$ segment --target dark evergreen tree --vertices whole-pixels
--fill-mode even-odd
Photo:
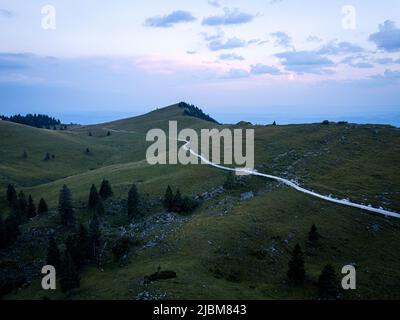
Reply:
[[[180,189],[178,188],[173,200],[173,211],[176,212],[180,212],[182,211],[182,207],[183,201],[180,191]]]
[[[338,280],[334,269],[331,264],[327,264],[322,271],[320,276],[319,277],[318,283],[319,297],[322,299],[336,299],[338,298],[339,290]]]
[[[111,136],[111,132],[109,130],[107,133],[107,136]]]
[[[116,241],[112,249],[113,254],[116,261],[121,261],[122,257],[127,254],[129,250],[130,241],[129,237],[125,236],[122,236]]]
[[[98,216],[103,216],[105,212],[104,202],[100,196],[96,207],[96,211],[95,211]]]
[[[91,209],[95,209],[99,202],[99,195],[97,190],[94,184],[92,184],[89,195],[88,204],[88,208]]]
[[[55,240],[53,236],[51,236],[49,240],[49,243],[47,251],[47,259],[46,261],[47,265],[51,265],[55,267],[56,271],[61,271],[61,257],[59,249]]]
[[[7,190],[6,197],[9,204],[11,206],[14,201],[16,201],[17,197],[17,194],[15,189],[13,185],[9,184],[7,188]]]
[[[139,202],[139,194],[137,190],[137,188],[135,184],[133,184],[130,189],[128,193],[127,205],[128,215],[129,219],[138,218],[140,217]]]
[[[103,199],[107,199],[108,197],[112,196],[113,192],[112,191],[111,186],[108,180],[103,180],[101,185],[99,193],[100,195]]]
[[[86,150],[86,154],[90,154],[90,150],[87,146]]]
[[[63,262],[63,269],[60,280],[61,292],[65,293],[75,288],[79,288],[80,284],[80,279],[79,274],[75,265],[73,259],[67,251]]]
[[[168,185],[165,193],[164,200],[164,206],[170,213],[173,209],[173,198],[174,198],[172,190],[170,186]]]
[[[36,216],[36,207],[34,203],[31,195],[29,195],[28,199],[27,212],[27,216],[28,218],[32,218]]]
[[[48,208],[47,204],[43,198],[41,198],[39,202],[38,209],[38,214],[42,214],[48,212]]]
[[[10,245],[14,244],[18,238],[19,234],[20,234],[18,220],[16,216],[13,213],[7,217],[5,221],[5,225],[6,245]]]
[[[299,244],[296,244],[296,245],[292,253],[292,256],[288,264],[289,269],[288,270],[287,275],[290,282],[291,283],[297,285],[301,285],[304,283],[305,279],[305,275],[304,262],[303,253]]]
[[[274,121],[272,125],[275,126],[276,126],[276,121]]]
[[[99,251],[100,243],[100,239],[101,235],[100,230],[100,223],[97,214],[94,214],[93,217],[90,222],[89,227],[89,231],[90,251],[90,258],[92,259],[96,259],[98,255]]]
[[[50,160],[50,155],[48,152],[45,154],[44,161],[46,161]]]
[[[28,158],[28,155],[26,151],[23,151],[22,159],[23,157],[24,159]]]
[[[75,224],[75,219],[73,207],[72,202],[72,196],[70,191],[66,185],[65,184],[61,190],[60,189],[59,200],[58,209],[60,216],[61,220],[61,224],[64,226],[74,226]]]
[[[231,171],[230,170],[227,174],[227,176],[223,186],[227,189],[230,190],[235,188],[236,184],[235,174]]]
[[[316,244],[318,241],[320,237],[319,232],[318,234],[317,228],[315,224],[312,224],[312,225],[308,234],[308,239],[311,244]]]
[[[77,257],[77,264],[79,268],[84,266],[89,259],[90,259],[91,253],[91,249],[89,235],[87,228],[82,224],[80,224],[77,235],[76,236],[77,250],[78,248]]]
[[[2,217],[0,213],[0,249],[6,248],[7,244],[6,227]]]
[[[89,131],[88,136],[92,136],[92,133],[90,132]]]
[[[23,191],[20,191],[18,195],[18,204],[16,213],[16,217],[19,224],[23,222],[24,222],[27,217],[27,210],[28,204],[25,195]]]

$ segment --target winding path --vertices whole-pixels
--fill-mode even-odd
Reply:
[[[193,155],[200,159],[205,163],[211,166],[224,170],[236,172],[241,172],[247,174],[264,177],[278,181],[301,192],[324,200],[338,204],[344,205],[361,209],[368,211],[377,213],[397,218],[400,218],[400,214],[398,213],[382,209],[383,208],[374,208],[374,207],[350,202],[349,200],[332,198],[332,197],[319,194],[301,187],[292,181],[276,176],[271,175],[258,172],[256,170],[252,170],[243,168],[231,168],[216,164],[210,161],[202,155],[198,154],[188,147],[189,141],[183,140],[177,140],[185,143],[183,146],[184,149],[189,151]]]
[[[330,196],[322,195],[310,190],[308,190],[291,181],[280,177],[267,174],[261,173],[257,171],[244,168],[232,168],[213,163],[203,156],[195,152],[188,147],[189,141],[183,140],[177,140],[184,143],[183,148],[188,151],[193,155],[201,160],[205,163],[211,166],[224,170],[236,172],[240,172],[251,175],[263,177],[275,180],[283,183],[288,186],[293,188],[300,192],[334,203],[356,208],[396,218],[400,218],[400,214],[398,213],[382,209],[383,208],[375,208],[369,205],[364,205],[351,202],[346,199],[337,199]],[[132,133],[136,133],[133,131],[111,129],[107,129],[103,128],[103,129],[117,132]]]

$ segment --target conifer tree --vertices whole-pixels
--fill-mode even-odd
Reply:
[[[338,286],[338,281],[335,270],[334,269],[331,264],[327,264],[322,271],[320,277],[319,275],[318,285],[319,297],[322,299],[337,299],[339,293]]]
[[[16,200],[17,198],[17,194],[15,189],[13,185],[9,184],[7,188],[7,190],[6,197],[9,204],[11,207],[12,202]]]
[[[315,224],[312,224],[312,225],[308,234],[308,239],[311,244],[316,244],[320,237],[319,232],[318,234],[317,228]]]
[[[98,204],[99,200],[99,195],[96,188],[94,184],[92,184],[89,195],[88,204],[88,208],[91,209],[95,209]]]
[[[7,217],[5,221],[5,226],[6,244],[7,246],[15,243],[20,233],[18,220],[14,213],[13,213]]]
[[[113,192],[112,191],[111,186],[108,180],[103,180],[101,185],[99,193],[100,195],[103,199],[107,199],[108,197],[112,196]]]
[[[168,185],[165,193],[164,200],[164,206],[170,213],[173,209],[173,198],[174,198],[172,190],[170,186]]]
[[[296,244],[296,245],[292,253],[292,256],[288,264],[289,269],[288,270],[287,275],[290,282],[291,283],[297,285],[301,285],[304,283],[305,279],[305,275],[304,262],[303,253],[299,244]]]
[[[58,210],[60,215],[61,220],[61,224],[64,226],[74,226],[75,222],[74,210],[73,209],[71,192],[70,191],[66,185],[65,184],[61,190],[60,189]]]
[[[44,161],[46,161],[50,160],[50,155],[48,152],[45,154]]]
[[[58,248],[57,244],[53,236],[51,236],[49,240],[49,243],[47,251],[47,260],[46,260],[48,265],[52,265],[56,270],[61,271],[61,259],[60,252]]]
[[[93,217],[90,222],[89,227],[89,231],[90,251],[90,256],[93,260],[97,257],[100,245],[100,239],[101,235],[100,230],[100,225],[99,220],[97,214],[94,214]]]
[[[0,249],[2,249],[6,247],[7,243],[6,231],[5,222],[4,222],[2,217],[0,213]]]
[[[96,211],[95,211],[98,217],[99,216],[103,216],[105,212],[104,202],[100,196],[96,207]]]
[[[227,174],[227,176],[223,186],[227,189],[229,190],[234,189],[236,184],[235,177],[234,173],[231,171],[230,170]]]
[[[87,228],[82,224],[80,224],[79,227],[78,232],[76,236],[76,240],[78,252],[77,254],[78,266],[79,267],[84,265],[89,258],[90,260],[91,251],[89,235]]]
[[[48,208],[47,204],[43,198],[41,198],[39,202],[38,209],[38,214],[42,214],[48,212]]]
[[[26,151],[24,151],[22,156],[24,159],[28,158],[28,155]]]
[[[65,293],[75,288],[79,288],[80,284],[80,279],[79,274],[74,263],[73,259],[69,253],[67,252],[64,259],[63,264],[63,269],[60,280],[61,292]]]
[[[128,193],[127,206],[128,211],[128,215],[129,219],[136,218],[138,218],[140,216],[139,205],[139,195],[135,184],[133,184],[130,189]]]
[[[27,216],[27,208],[28,204],[24,193],[22,192],[24,191],[20,191],[18,195],[18,202],[16,214],[16,217],[19,224],[25,221],[25,220]]]
[[[27,216],[28,218],[32,218],[36,216],[36,207],[34,203],[31,195],[29,195],[28,200],[27,212]]]
[[[173,201],[173,211],[177,212],[181,212],[182,208],[183,201],[182,198],[180,191],[180,189],[178,188],[174,198]]]

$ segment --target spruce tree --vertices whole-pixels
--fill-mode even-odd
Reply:
[[[104,201],[103,202],[102,198],[99,198],[96,208],[96,209],[95,213],[96,211],[97,216],[103,216],[105,212]]]
[[[322,299],[337,299],[339,292],[338,280],[334,269],[331,264],[327,264],[322,271],[320,277],[319,275],[318,285],[319,297]]]
[[[139,195],[135,184],[133,184],[130,189],[128,193],[127,205],[128,215],[129,219],[136,218],[140,217],[139,202]]]
[[[38,209],[38,211],[37,209],[38,214],[42,214],[48,212],[48,208],[47,204],[43,198],[41,198],[39,202]]]
[[[78,232],[76,236],[76,242],[78,245],[77,247],[78,251],[77,253],[78,267],[83,266],[86,262],[86,261],[90,259],[91,251],[91,249],[89,235],[87,228],[82,224],[80,224],[79,227]]]
[[[74,210],[73,209],[71,192],[70,191],[66,185],[65,184],[61,190],[60,189],[59,200],[58,209],[60,216],[61,220],[61,224],[64,226],[74,226],[75,222]]]
[[[24,193],[22,192],[24,191],[20,191],[18,195],[18,202],[16,214],[16,217],[19,224],[25,221],[25,220],[27,216],[27,208],[28,204]]]
[[[1,213],[0,216],[0,249],[2,249],[6,247],[7,243],[6,229],[5,222],[4,223]]]
[[[93,260],[97,257],[99,248],[100,246],[100,239],[101,235],[100,230],[100,225],[99,220],[97,214],[94,214],[93,217],[90,222],[89,227],[89,231],[90,251],[90,256]]]
[[[99,193],[100,195],[103,199],[107,199],[108,197],[112,196],[113,192],[112,191],[111,186],[108,180],[103,180],[101,185]]]
[[[173,209],[173,198],[174,198],[172,190],[170,186],[168,185],[165,193],[164,200],[164,206],[170,213]]]
[[[183,201],[182,198],[180,191],[180,189],[178,188],[174,198],[173,201],[173,211],[177,212],[181,212],[182,208]]]
[[[235,176],[233,172],[231,171],[230,170],[227,174],[227,176],[223,186],[228,190],[234,189],[236,184]]]
[[[19,229],[19,225],[17,217],[13,213],[7,217],[5,221],[5,226],[6,244],[7,246],[15,243],[20,233]]]
[[[47,265],[52,265],[56,270],[61,271],[61,259],[60,252],[58,248],[57,244],[53,236],[51,236],[49,240],[49,243],[47,251],[47,259],[46,261]]]
[[[36,216],[36,207],[34,203],[31,195],[29,195],[28,199],[27,214],[28,218],[32,218]]]
[[[94,184],[92,184],[89,195],[88,204],[88,208],[91,209],[95,209],[98,204],[99,200],[99,195],[96,188]]]
[[[15,189],[13,185],[9,184],[7,188],[6,197],[9,204],[11,207],[11,205],[17,198],[17,194]]]
[[[61,292],[65,293],[75,288],[79,288],[80,284],[80,279],[79,274],[75,265],[73,259],[69,253],[67,252],[64,259],[63,264],[63,269],[60,280]]]
[[[299,244],[296,244],[296,245],[292,253],[292,256],[288,264],[289,269],[288,270],[287,275],[290,282],[291,283],[295,285],[301,285],[304,283],[305,279],[305,273],[304,264],[303,253]]]
[[[317,228],[315,224],[312,224],[312,225],[308,234],[308,239],[311,244],[316,244],[320,237],[319,232],[318,234]]]

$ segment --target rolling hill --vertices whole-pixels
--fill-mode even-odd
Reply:
[[[35,199],[45,198],[50,208],[49,213],[35,218],[21,226],[22,235],[15,244],[1,253],[0,262],[11,261],[23,269],[29,285],[8,294],[9,299],[43,298],[104,299],[166,298],[221,299],[314,299],[317,295],[316,283],[323,266],[328,263],[333,264],[338,273],[344,264],[357,265],[358,290],[344,293],[345,299],[366,298],[399,298],[400,266],[399,248],[400,244],[399,221],[359,210],[324,202],[297,192],[273,181],[255,177],[243,177],[233,190],[222,188],[227,173],[205,165],[150,165],[144,160],[148,144],[145,140],[146,131],[153,128],[167,129],[169,120],[177,120],[180,128],[240,128],[242,125],[222,125],[187,115],[179,105],[172,105],[141,116],[90,126],[75,126],[63,131],[46,130],[0,121],[0,182],[4,188],[10,183]],[[312,190],[400,212],[400,202],[398,162],[400,158],[400,130],[388,125],[325,124],[248,126],[255,129],[255,162],[257,170],[295,180]],[[105,213],[101,220],[102,239],[108,244],[102,268],[90,264],[82,271],[80,288],[66,296],[58,290],[51,292],[40,289],[40,269],[45,259],[49,232],[54,234],[61,250],[65,239],[72,231],[60,227],[57,211],[59,189],[65,184],[72,190],[77,221],[86,225],[92,216],[86,207],[90,185],[100,184],[103,179],[109,180],[115,194],[105,202]],[[191,197],[201,196],[201,205],[190,215],[166,213],[161,200],[168,185]],[[287,285],[286,270],[291,251],[296,243],[300,243],[305,253],[305,264],[308,280],[302,288]],[[136,184],[142,199],[143,218],[132,221],[127,218],[125,199],[132,183]],[[110,247],[123,232],[133,240],[128,259],[122,267],[113,260]],[[177,278],[146,283],[142,279],[159,268],[176,271]],[[314,222],[322,236],[318,249],[310,248],[307,241],[307,233]],[[4,217],[10,213],[2,194],[0,204]],[[46,153],[55,154],[55,159],[43,160]],[[252,195],[244,200],[244,193]]]

